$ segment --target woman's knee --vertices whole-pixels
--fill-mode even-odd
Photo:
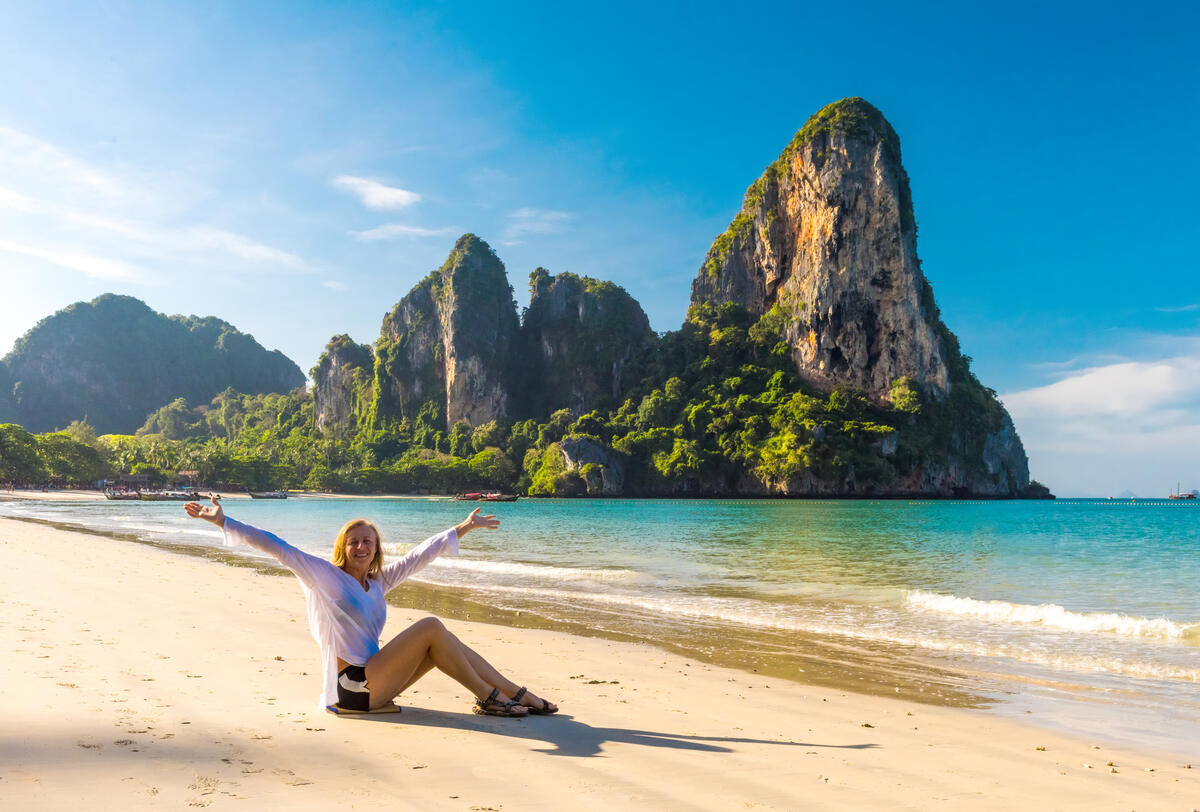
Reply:
[[[447,630],[441,620],[435,617],[430,616],[421,619],[414,623],[413,628],[422,634],[431,637],[437,637],[446,634]]]

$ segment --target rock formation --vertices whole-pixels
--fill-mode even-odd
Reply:
[[[583,479],[588,494],[596,496],[619,496],[625,493],[625,470],[624,463],[618,455],[589,439],[575,436],[568,436],[558,443],[565,469],[569,471],[578,471]]]
[[[106,294],[90,302],[75,303],[38,323],[16,343],[4,360],[9,379],[9,408],[14,418],[32,432],[50,431],[86,417],[99,433],[132,433],[151,411],[179,397],[203,404],[228,387],[245,393],[284,392],[303,385],[305,377],[296,364],[277,351],[266,351],[251,337],[216,317],[164,316],[133,297]]]
[[[878,110],[862,99],[852,98],[827,106],[808,121],[783,153],[747,191],[741,212],[714,244],[693,284],[692,302],[736,302],[758,317],[777,307],[786,316],[786,337],[799,373],[824,389],[846,383],[882,400],[898,377],[910,377],[936,398],[944,397],[949,387],[947,363],[916,252],[916,230],[907,175],[901,165],[899,138]]]
[[[443,266],[424,279],[385,317],[376,350],[376,420],[385,423],[402,417],[414,419],[421,406],[432,399],[440,401],[447,426],[462,420],[476,426],[508,414],[510,365],[518,330],[516,307],[504,267],[490,247],[473,234],[461,236]]]
[[[529,396],[524,410],[541,418],[558,408],[570,408],[577,416],[591,410],[617,407],[638,378],[640,360],[655,346],[656,337],[642,308],[624,289],[612,283],[564,272],[553,276],[540,267],[530,275],[531,303],[525,312],[521,330],[524,361],[521,366],[529,374],[528,385],[520,387]]]
[[[374,355],[370,347],[357,344],[345,334],[333,337],[310,374],[314,383],[313,391],[315,424],[317,429],[341,432],[366,414],[370,406],[370,388],[374,367]]]
[[[942,323],[916,252],[916,225],[907,175],[902,165],[899,136],[878,110],[863,99],[851,98],[829,105],[810,118],[781,155],[746,192],[741,212],[714,242],[692,286],[692,304],[733,302],[760,318],[768,315],[779,325],[797,373],[820,392],[846,385],[864,392],[877,403],[885,402],[897,381],[909,379],[928,402],[952,401],[946,417],[954,423],[948,458],[924,460],[899,489],[919,492],[1015,495],[1029,484],[1027,459],[1006,412],[971,374],[954,338]],[[795,483],[800,492],[824,491],[823,483]],[[950,397],[956,387],[961,397]]]

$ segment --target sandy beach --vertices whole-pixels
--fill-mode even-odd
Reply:
[[[453,620],[450,628],[514,678],[562,705],[558,716],[513,720],[474,716],[465,690],[434,672],[400,698],[403,714],[363,718],[334,717],[318,709],[318,650],[308,634],[301,591],[294,580],[103,537],[4,518],[0,523],[0,673],[8,703],[0,719],[0,807],[18,809],[206,807],[278,808],[545,809],[930,809],[1189,809],[1200,806],[1200,773],[1178,756],[1093,743],[978,711],[937,707],[808,686],[686,660],[653,647]],[[393,608],[385,635],[393,635],[421,614]]]

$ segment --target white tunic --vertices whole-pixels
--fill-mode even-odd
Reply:
[[[226,517],[224,528],[224,544],[231,547],[241,543],[271,555],[298,577],[305,593],[310,629],[320,647],[324,673],[322,705],[327,706],[337,703],[337,658],[355,665],[365,665],[369,658],[379,651],[379,640],[386,618],[386,593],[445,551],[452,555],[458,555],[458,537],[454,527],[428,539],[398,559],[384,566],[380,575],[368,579],[368,589],[364,590],[357,580],[330,562],[295,548],[273,534]]]

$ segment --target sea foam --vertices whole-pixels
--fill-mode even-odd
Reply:
[[[945,614],[977,618],[1002,623],[1028,624],[1083,633],[1104,633],[1124,636],[1174,640],[1195,638],[1200,624],[1181,624],[1165,618],[1148,618],[1111,613],[1085,613],[1075,612],[1055,604],[1030,605],[996,601],[982,601],[969,598],[913,590],[906,593],[906,604],[913,608]]]

